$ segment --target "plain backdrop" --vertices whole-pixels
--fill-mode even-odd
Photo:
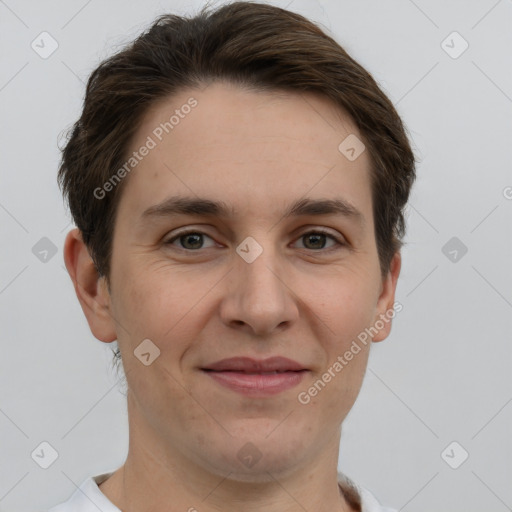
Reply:
[[[396,299],[404,306],[395,319],[390,338],[372,347],[369,366],[358,401],[344,424],[338,467],[388,505],[404,511],[470,512],[512,510],[512,341],[512,177],[511,168],[512,122],[512,2],[508,0],[387,0],[289,1],[272,3],[309,16],[338,40],[376,79],[397,107],[409,131],[418,160],[418,176],[407,211],[408,231]],[[67,498],[86,477],[119,468],[126,456],[128,435],[125,399],[111,365],[113,345],[102,344],[92,336],[63,263],[62,249],[66,233],[73,227],[56,182],[59,135],[79,117],[86,79],[99,62],[128,43],[162,13],[193,14],[203,1],[0,0],[0,40],[2,64],[0,68],[1,155],[0,220],[1,238],[0,303],[2,356],[0,360],[0,511],[39,512]],[[56,460],[46,469],[41,468],[34,453],[51,452],[46,442],[56,451]],[[33,47],[44,36],[46,52],[59,45],[46,59]]]

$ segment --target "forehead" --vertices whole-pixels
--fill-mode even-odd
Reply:
[[[175,145],[178,150],[189,145],[205,145],[209,142],[222,143],[224,139],[227,143],[237,138],[243,140],[245,144],[280,143],[285,139],[293,140],[293,137],[313,143],[325,140],[325,145],[331,144],[331,149],[337,150],[340,134],[357,134],[360,138],[358,129],[346,111],[322,95],[310,92],[302,93],[298,91],[260,90],[245,88],[226,82],[215,82],[202,88],[181,90],[172,96],[163,98],[152,104],[143,117],[136,139],[152,133],[157,142],[163,142],[167,145]],[[306,149],[312,150],[317,149],[316,144]],[[330,136],[326,139],[327,131]]]
[[[361,137],[351,118],[326,98],[310,93],[305,94],[269,91],[250,91],[225,83],[214,83],[202,89],[187,89],[157,102],[146,112],[130,146],[128,156],[146,145],[151,147],[130,174],[121,202],[130,201],[130,214],[136,212],[140,215],[148,206],[164,200],[166,196],[179,194],[209,196],[223,194],[222,200],[230,200],[235,212],[241,206],[250,207],[252,202],[263,201],[274,204],[288,204],[283,198],[292,195],[318,194],[324,197],[340,192],[352,204],[369,194],[369,158],[365,150],[357,159],[350,160],[340,150],[340,145],[349,137]]]

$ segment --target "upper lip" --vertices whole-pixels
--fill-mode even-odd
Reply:
[[[293,360],[283,357],[272,357],[262,360],[258,360],[248,357],[235,357],[221,360],[202,368],[203,370],[224,371],[253,372],[296,371],[307,370],[304,366]]]

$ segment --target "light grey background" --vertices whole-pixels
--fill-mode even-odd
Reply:
[[[398,108],[410,132],[419,163],[417,180],[408,210],[408,232],[397,296],[404,309],[395,319],[391,338],[373,346],[368,370],[360,396],[343,427],[339,468],[370,490],[385,504],[406,511],[468,512],[512,510],[512,341],[512,227],[511,119],[512,111],[512,1],[341,0],[272,2],[301,13],[322,24],[375,77]],[[0,38],[2,65],[0,69],[1,155],[0,221],[1,237],[0,303],[2,354],[0,361],[0,511],[40,511],[66,499],[86,477],[115,469],[123,463],[127,448],[127,421],[124,398],[111,365],[111,346],[99,342],[91,335],[63,263],[62,250],[65,235],[72,227],[55,180],[59,160],[58,135],[79,116],[86,78],[99,62],[133,38],[161,12],[194,13],[203,1],[54,1],[0,0]],[[49,32],[60,46],[51,56],[43,60],[30,46],[43,30]],[[44,440],[58,451],[58,459],[45,471],[30,456]],[[59,251],[42,262],[31,250],[45,236]],[[469,249],[464,256],[449,246],[444,255],[442,248],[454,236]],[[454,30],[470,45],[458,58],[451,57],[464,47]],[[450,467],[461,462],[465,450],[470,456],[457,470]]]

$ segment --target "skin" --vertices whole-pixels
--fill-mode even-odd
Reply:
[[[351,511],[337,484],[337,466],[342,423],[358,395],[366,369],[370,342],[306,405],[299,404],[297,394],[307,389],[347,350],[360,333],[393,307],[396,284],[400,269],[400,253],[396,254],[384,279],[381,274],[374,232],[368,151],[350,162],[337,148],[349,134],[360,134],[347,115],[318,95],[256,92],[219,82],[202,89],[185,90],[152,106],[132,141],[132,151],[140,147],[156,127],[193,96],[199,103],[138,165],[127,178],[116,218],[109,291],[105,278],[99,277],[77,229],[70,231],[65,242],[65,262],[93,335],[106,343],[118,340],[128,385],[129,451],[125,464],[99,488],[122,511],[160,511],[196,509],[200,512],[238,509],[242,501],[244,511]],[[279,355],[298,361],[310,370],[297,387],[267,398],[246,397],[221,386],[199,369],[207,364],[239,354],[259,359]],[[172,195],[198,196],[226,202],[236,214],[227,218],[184,215],[140,221],[143,211]],[[343,198],[361,212],[363,222],[338,214],[282,218],[287,205],[305,197],[316,199]],[[237,254],[236,247],[249,235],[263,248],[262,254],[249,264]],[[147,367],[134,355],[134,350],[147,337],[160,349],[160,355]],[[237,451],[250,441],[263,456],[250,469],[240,462]],[[185,228],[207,235],[187,243],[187,237],[165,244]],[[343,245],[328,237],[319,241],[310,235],[320,228],[342,241]],[[391,321],[372,340],[378,342],[389,336]]]

